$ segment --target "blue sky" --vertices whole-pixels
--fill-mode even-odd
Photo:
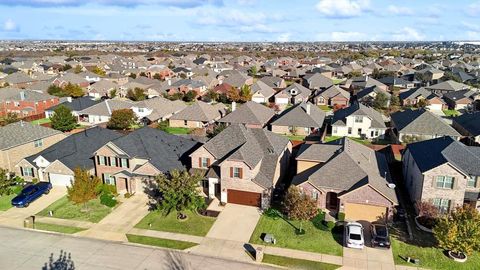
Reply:
[[[52,39],[115,40],[184,41],[381,41],[387,40],[410,41],[433,40],[480,40],[480,0],[329,0],[81,0],[0,0],[0,39]]]

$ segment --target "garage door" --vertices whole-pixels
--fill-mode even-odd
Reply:
[[[235,190],[228,189],[227,194],[227,198],[228,203],[231,203],[245,205],[260,207],[261,201],[261,194],[259,193],[250,192]]]
[[[433,111],[442,111],[443,105],[441,104],[431,104],[427,106],[429,107],[428,108]]]
[[[49,175],[49,179],[52,185],[57,186],[69,186],[71,185],[71,181],[73,178],[73,176],[69,175],[58,174],[50,173]]]
[[[367,221],[371,222],[379,220],[384,220],[387,208],[385,207],[376,206],[360,204],[352,203],[345,203],[345,219],[351,221]]]

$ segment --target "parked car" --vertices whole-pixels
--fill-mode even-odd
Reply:
[[[378,222],[374,222],[371,224],[371,228],[372,240],[371,238],[372,247],[377,247],[390,248],[390,241],[389,237],[388,228],[385,224]]]
[[[16,207],[28,207],[30,203],[34,201],[40,197],[44,194],[48,194],[52,188],[52,184],[48,182],[40,182],[38,183],[33,185],[29,185],[24,188],[19,195],[18,195],[11,200],[11,204]]]
[[[345,227],[345,232],[346,246],[350,248],[352,248],[363,249],[364,245],[364,236],[363,232],[364,228],[363,227],[360,223],[356,222],[348,222]]]

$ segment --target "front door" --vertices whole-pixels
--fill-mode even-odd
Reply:
[[[328,192],[326,196],[326,205],[327,209],[332,210],[337,210],[338,206],[338,201],[337,194],[334,192]]]
[[[220,198],[221,190],[220,184],[219,183],[215,183],[217,184],[214,184],[215,193],[215,197]]]

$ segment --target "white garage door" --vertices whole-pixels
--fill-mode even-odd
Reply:
[[[69,186],[71,185],[71,181],[73,178],[73,176],[69,175],[58,174],[50,173],[49,176],[50,181],[52,185],[57,186]]]
[[[256,102],[257,103],[263,103],[265,102],[265,98],[263,97],[252,97],[252,101]]]
[[[279,105],[288,104],[289,99],[287,98],[277,98],[279,97],[275,98],[275,103]]]
[[[429,107],[428,108],[433,111],[442,111],[442,104],[431,104],[427,106]]]

